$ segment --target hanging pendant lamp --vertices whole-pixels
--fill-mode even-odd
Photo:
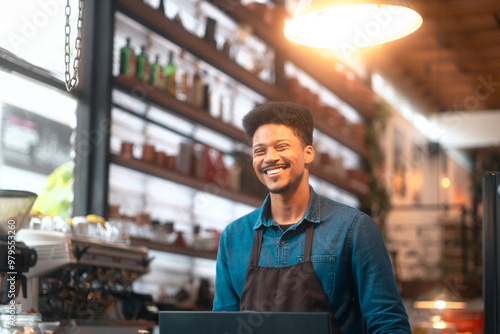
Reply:
[[[300,44],[322,48],[359,48],[388,42],[405,36],[417,30],[422,23],[422,18],[417,12],[410,8],[405,0],[381,0],[377,1],[367,0],[300,0],[295,15],[285,23],[284,32],[287,38]]]

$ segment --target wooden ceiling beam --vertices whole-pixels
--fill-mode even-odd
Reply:
[[[432,86],[443,84],[469,85],[475,87],[483,84],[481,80],[476,76],[471,74],[467,75],[451,75],[436,77],[437,76],[420,77],[419,80],[424,84]],[[497,77],[491,77],[490,82],[500,84],[500,75],[497,75]],[[489,77],[482,77],[488,82]]]
[[[445,110],[456,111],[464,110],[473,111],[499,109],[499,103],[492,100],[486,99],[482,100],[480,99],[470,98],[471,95],[458,95],[450,97],[443,97],[443,101],[442,103]]]
[[[452,49],[454,48],[442,48],[440,49],[434,48],[415,50],[409,53],[402,50],[400,52],[394,53],[394,60],[407,59],[410,61],[422,61],[439,62],[458,61],[477,60],[500,59],[500,44],[492,46],[488,45],[472,50],[468,48]]]
[[[390,81],[394,82],[405,94],[411,98],[418,101],[424,105],[429,109],[436,110],[437,101],[432,98],[430,92],[428,91],[428,87],[423,86],[418,83],[415,78],[406,76],[402,76],[394,72],[393,73],[394,68],[388,68],[380,72],[380,74]]]
[[[492,13],[486,13],[484,14],[479,14],[461,17],[428,18],[424,18],[424,21],[422,25],[414,34],[421,35],[441,33],[439,34],[455,34],[472,33],[484,30],[493,29],[498,29],[499,27],[495,17]]]
[[[479,14],[495,12],[500,12],[500,2],[493,0],[477,0],[473,1],[467,0],[455,0],[451,2],[445,3],[438,1],[412,1],[409,5],[425,18],[438,18],[454,16],[467,16],[475,14]]]
[[[483,60],[463,61],[461,64],[463,69],[466,71],[484,75],[485,74],[496,73],[500,73],[500,59],[495,59],[493,60],[487,60],[489,61]]]
[[[375,70],[385,76],[412,96],[425,103],[433,111],[477,108],[483,110],[500,107],[500,98],[492,97],[500,94],[500,0],[453,0],[437,2],[433,0],[415,0],[410,5],[424,16],[424,23],[420,29],[405,38],[380,46],[370,60]],[[487,87],[483,85],[487,82],[491,84]],[[491,89],[496,90],[496,94],[491,93]],[[487,95],[487,99],[479,98]]]
[[[428,33],[438,31],[443,34],[450,34],[470,32],[487,29],[492,29],[499,28],[494,16],[490,13],[485,13],[483,14],[479,14],[461,17],[432,18],[425,18],[424,22],[421,27],[424,33]]]
[[[450,34],[445,36],[443,35],[437,35],[437,37],[441,39],[445,39],[448,44],[452,45],[473,46],[496,45],[500,45],[500,28],[494,29],[486,29],[478,31],[470,32],[466,32],[459,34]]]

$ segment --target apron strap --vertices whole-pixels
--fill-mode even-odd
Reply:
[[[309,224],[306,229],[305,239],[304,250],[304,261],[309,261],[311,260],[312,246],[313,237],[315,225],[314,223],[309,223]]]
[[[260,228],[256,230],[254,235],[252,248],[251,252],[250,265],[257,266],[258,264],[259,259],[261,250],[263,235],[263,228]]]

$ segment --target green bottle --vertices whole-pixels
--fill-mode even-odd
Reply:
[[[120,51],[120,75],[134,75],[134,74],[136,70],[136,60],[135,53],[133,49],[130,45],[130,37],[126,38],[126,45],[121,48]]]
[[[167,65],[165,66],[164,73],[164,77],[165,83],[164,88],[166,92],[175,96],[176,92],[176,67],[174,63],[173,62],[173,53],[171,50],[169,53],[169,59]]]
[[[145,51],[145,46],[141,46],[141,52],[137,57],[136,61],[137,61],[136,73],[136,77],[145,81],[149,80],[149,63],[147,55]]]
[[[150,69],[149,81],[152,86],[157,87],[160,85],[162,75],[163,75],[162,71],[162,67],[159,62],[159,57],[160,56],[156,55],[155,60],[155,62],[151,64]]]

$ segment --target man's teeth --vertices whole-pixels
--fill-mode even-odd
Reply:
[[[271,175],[279,173],[283,171],[283,168],[275,168],[277,169],[268,170],[267,173],[269,175]]]

